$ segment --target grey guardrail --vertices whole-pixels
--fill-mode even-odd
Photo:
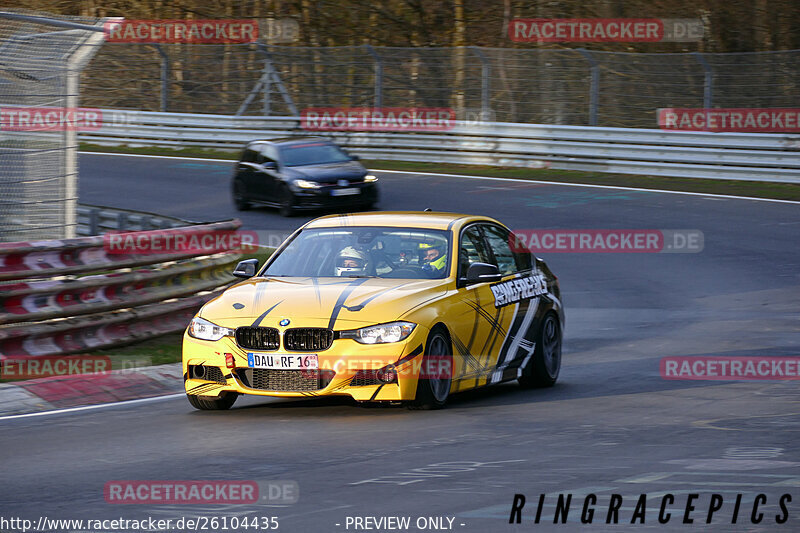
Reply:
[[[103,110],[103,126],[97,130],[80,134],[80,141],[104,145],[195,147],[222,149],[238,149],[244,143],[254,139],[300,135],[322,135],[333,139],[354,154],[371,159],[469,164],[514,167],[543,168],[681,177],[800,183],[800,135],[744,133],[722,133],[504,123],[475,123],[455,122],[453,129],[435,132],[363,132],[341,131],[310,132],[302,129],[298,117],[249,117],[114,110]]]

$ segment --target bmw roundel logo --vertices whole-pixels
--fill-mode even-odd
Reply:
[[[279,322],[280,327],[281,326],[286,326],[290,324],[290,320],[285,318]]]

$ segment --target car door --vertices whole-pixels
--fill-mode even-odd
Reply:
[[[254,168],[254,198],[262,201],[271,202],[276,202],[277,186],[280,180],[279,171],[278,150],[273,144],[264,143],[259,146],[257,157],[257,164]]]
[[[255,190],[254,174],[256,169],[258,156],[258,146],[251,144],[245,148],[240,159],[237,163],[235,173],[234,182],[241,183],[244,188],[243,195],[250,199],[255,198]],[[235,183],[234,187],[238,187]]]
[[[474,223],[463,227],[458,238],[457,294],[451,300],[451,317],[449,321],[453,345],[455,366],[453,379],[454,385],[453,392],[481,386],[490,382],[491,374],[496,366],[497,356],[504,341],[507,328],[504,324],[510,322],[511,311],[506,308],[495,308],[491,283],[485,282],[467,285],[465,281],[467,271],[470,265],[477,262],[493,264],[493,257],[484,237],[481,223]]]
[[[493,264],[497,265],[502,277],[500,282],[491,284],[495,308],[508,309],[512,314],[506,326],[506,335],[498,353],[494,368],[489,382],[503,381],[517,378],[519,369],[525,366],[533,355],[535,347],[535,333],[546,306],[541,304],[541,296],[547,292],[546,283],[540,273],[532,272],[532,255],[521,247],[512,247],[514,236],[504,227],[494,224],[487,223],[482,225],[481,229],[493,258]]]

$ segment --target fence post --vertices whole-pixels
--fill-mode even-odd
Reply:
[[[272,88],[271,63],[269,57],[266,57],[264,61],[264,66],[262,78],[263,82],[262,87],[262,116],[271,116],[271,92]]]
[[[578,48],[577,51],[590,63],[591,71],[590,95],[589,110],[589,126],[598,126],[599,87],[599,66],[597,62],[589,51],[582,48]]]
[[[373,57],[374,63],[374,87],[373,108],[382,108],[383,66],[382,61],[380,57],[370,44],[363,45],[369,54]]]
[[[489,115],[490,111],[489,103],[490,87],[490,64],[487,57],[479,47],[469,46],[470,50],[474,52],[481,62],[481,121],[489,121],[490,119]]]
[[[169,57],[159,44],[154,44],[154,46],[161,58],[160,72],[161,92],[160,112],[167,112],[169,99],[169,79],[171,76],[171,68],[169,64]]]
[[[704,88],[703,105],[704,109],[709,109],[712,107],[713,93],[713,70],[706,60],[702,53],[696,52],[691,52],[691,53],[704,70]]]

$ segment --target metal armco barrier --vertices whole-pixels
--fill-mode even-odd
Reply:
[[[14,243],[0,243],[0,281],[5,280],[84,273],[93,271],[123,268],[142,265],[162,263],[179,259],[201,255],[201,253],[177,253],[154,255],[111,253],[105,248],[105,238],[101,236],[91,236],[82,238]],[[207,232],[216,231],[231,231],[237,229],[241,224],[239,220],[164,230],[165,231]]]
[[[0,244],[0,359],[11,356],[73,353],[145,338],[183,329],[197,309],[235,279],[229,274],[240,255],[232,250],[177,249],[171,253],[155,254],[116,253],[109,244],[111,236],[92,236],[65,240]],[[123,234],[132,237],[154,236],[187,237],[232,232],[242,226],[239,220]]]
[[[335,131],[315,132],[303,131],[298,117],[251,117],[110,110],[103,110],[104,126],[98,130],[80,134],[80,141],[98,144],[236,149],[249,140],[292,135],[322,135],[333,139],[354,154],[370,159],[471,164],[512,167],[543,168],[682,177],[800,183],[800,134],[722,133],[504,123],[480,123],[456,122],[454,129],[438,132],[355,132]]]
[[[204,303],[213,297],[218,293],[211,293],[169,302],[151,304],[112,313],[0,328],[0,360],[5,357],[56,355],[81,352],[148,338],[184,329],[191,318]]]
[[[85,205],[77,205],[77,236],[84,236],[98,235],[110,231],[141,231],[181,227],[197,223],[167,216],[108,207]]]

